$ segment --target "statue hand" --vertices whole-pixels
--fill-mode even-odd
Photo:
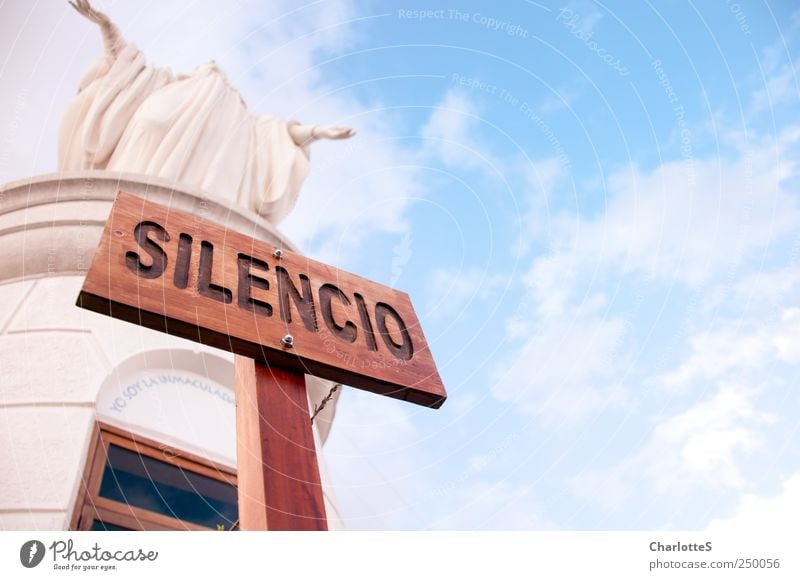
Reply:
[[[350,138],[356,134],[356,132],[353,128],[341,126],[320,125],[313,128],[312,136],[317,139],[330,139],[334,140]]]
[[[91,21],[101,26],[110,24],[110,20],[105,13],[95,10],[91,5],[88,0],[70,0],[69,3],[76,11]]]
[[[349,138],[355,135],[355,130],[349,127],[325,125],[305,125],[294,122],[288,125],[288,131],[295,144],[301,147],[306,147],[317,140],[324,139],[330,139],[337,140]]]
[[[102,34],[104,46],[107,54],[116,57],[120,51],[126,44],[119,31],[106,14],[96,10],[92,7],[88,0],[69,0],[69,4],[78,12],[89,20],[95,23],[100,27]]]

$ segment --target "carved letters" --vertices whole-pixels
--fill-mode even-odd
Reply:
[[[241,253],[237,255],[237,276],[235,289],[213,282],[212,269],[214,258],[214,244],[202,239],[199,243],[200,255],[197,276],[197,291],[201,296],[227,304],[232,303],[234,295],[238,306],[260,316],[269,317],[273,316],[273,304],[253,296],[254,291],[268,291],[273,285],[277,287],[278,305],[281,321],[293,323],[293,311],[308,331],[318,332],[317,311],[334,337],[348,343],[354,343],[361,335],[366,347],[374,352],[379,349],[374,337],[373,323],[387,351],[398,360],[407,361],[413,357],[414,347],[405,321],[391,305],[381,302],[375,304],[373,318],[367,310],[362,296],[358,293],[353,294],[358,306],[336,285],[329,282],[320,285],[315,303],[310,278],[304,274],[298,274],[300,289],[286,268],[276,264],[271,268],[266,260]],[[175,261],[172,283],[178,289],[187,289],[192,252],[199,245],[186,233],[179,233],[177,250],[175,256],[170,256],[161,242],[170,241],[175,234],[170,234],[164,226],[152,220],[144,220],[135,225],[132,233],[140,249],[126,251],[126,265],[131,272],[145,279],[158,279],[170,266],[171,259]],[[340,323],[334,320],[333,307],[334,298],[362,327],[360,332],[353,320],[347,319]]]
[[[288,251],[276,252],[276,247],[192,216],[121,192],[115,203],[78,300],[80,306],[121,319],[247,356],[274,366],[310,374],[423,405],[439,407],[447,396],[408,295]],[[293,340],[283,340],[289,333]]]

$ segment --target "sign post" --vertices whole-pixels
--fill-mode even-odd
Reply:
[[[241,530],[328,530],[311,420],[308,411],[305,379],[303,374],[270,367],[247,357],[237,356],[235,360],[237,409],[237,460],[239,495],[239,521]]]
[[[327,530],[317,459],[304,380],[305,373],[432,408],[439,408],[447,396],[408,295],[205,221],[125,193],[118,194],[77,302],[80,307],[236,353],[237,453],[241,529]]]

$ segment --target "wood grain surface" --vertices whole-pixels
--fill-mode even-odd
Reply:
[[[255,359],[276,368],[314,375],[383,395],[434,408],[439,408],[447,396],[418,320],[407,294],[288,251],[276,255],[274,246],[179,211],[121,192],[117,197],[77,302],[81,307]],[[287,334],[292,336],[291,347],[282,342]]]
[[[240,530],[282,530],[327,531],[327,522],[305,382],[303,374],[269,367],[246,357],[236,356],[237,433],[237,457]]]

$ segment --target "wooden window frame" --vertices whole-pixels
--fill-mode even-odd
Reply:
[[[99,496],[100,489],[107,460],[108,446],[112,444],[134,452],[213,479],[238,487],[236,470],[171,446],[102,422],[97,421],[94,426],[78,495],[70,524],[70,530],[89,530],[94,520],[135,530],[185,530],[208,531],[213,529]]]

